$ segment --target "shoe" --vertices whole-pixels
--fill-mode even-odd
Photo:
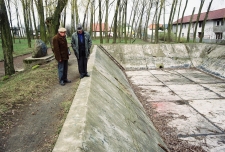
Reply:
[[[80,76],[80,78],[81,80],[84,76],[82,73]]]
[[[88,74],[83,75],[86,77],[90,77],[90,75]]]
[[[69,80],[64,80],[64,83],[71,83],[71,81]]]
[[[63,86],[66,84],[62,81],[60,81],[60,85]]]

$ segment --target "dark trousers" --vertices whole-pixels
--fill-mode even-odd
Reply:
[[[78,63],[78,68],[80,75],[84,75],[83,76],[87,74],[87,63],[88,59],[84,56],[80,57],[79,57],[78,61],[77,59]]]
[[[60,82],[66,80],[67,80],[68,65],[68,60],[64,60],[60,62],[58,62],[58,72],[59,80]]]

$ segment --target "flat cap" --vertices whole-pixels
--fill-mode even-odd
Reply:
[[[59,27],[58,32],[66,32],[66,28],[60,28]]]
[[[83,29],[81,24],[77,24],[77,30],[82,30]]]

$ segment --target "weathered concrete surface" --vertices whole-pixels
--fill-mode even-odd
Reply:
[[[107,50],[123,65],[126,70],[126,74],[133,85],[139,88],[142,98],[148,102],[154,109],[156,115],[163,116],[170,116],[171,119],[168,124],[171,128],[176,128],[176,133],[179,138],[183,140],[187,140],[189,144],[200,146],[207,151],[214,152],[220,152],[225,151],[225,81],[224,79],[225,73],[224,63],[225,47],[220,45],[194,44],[159,44],[154,45],[104,45],[103,47]]]
[[[157,44],[153,45],[102,45],[126,70],[126,74],[132,84],[140,89],[139,93],[154,109],[154,114],[161,116],[171,116],[167,125],[172,128],[176,128],[176,133],[179,138],[186,141],[192,145],[200,146],[207,151],[214,152],[220,152],[225,151],[225,91],[224,54],[225,56],[224,46],[217,45],[197,44]],[[89,151],[98,152],[105,151],[109,152],[120,151],[164,151],[159,145],[166,147],[154,126],[146,115],[142,106],[135,95],[128,82],[123,72],[100,50],[95,46],[88,64],[91,77],[82,79],[72,105],[53,152],[68,151]]]
[[[91,77],[86,77],[82,79],[63,127],[53,151],[56,152],[75,152],[83,151],[104,152],[127,151],[132,152],[141,151],[139,152],[148,151],[155,151],[159,152],[164,151],[161,147],[167,148],[159,135],[153,124],[146,115],[142,106],[130,86],[123,72],[102,52],[95,46],[91,55],[88,65],[88,70],[90,73]]]
[[[223,78],[225,77],[225,59],[224,61],[225,55],[225,45],[205,44],[197,44],[162,44],[140,45],[103,45],[103,46],[126,70],[154,69],[159,67],[166,68],[185,68],[196,67],[196,68]]]

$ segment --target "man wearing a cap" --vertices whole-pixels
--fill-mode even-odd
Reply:
[[[90,54],[90,50],[92,43],[92,41],[88,32],[84,31],[81,24],[78,24],[77,27],[77,31],[72,34],[72,37],[71,44],[78,62],[78,68],[80,75],[80,79],[82,79],[84,77],[89,77],[89,75],[87,71],[87,66],[88,58]]]
[[[59,27],[58,32],[53,38],[53,50],[55,57],[55,58],[58,62],[58,70],[59,82],[62,86],[66,84],[64,83],[70,83],[71,81],[67,79],[68,65],[68,61],[69,57],[68,48],[66,37],[66,29],[64,28],[60,28]]]

